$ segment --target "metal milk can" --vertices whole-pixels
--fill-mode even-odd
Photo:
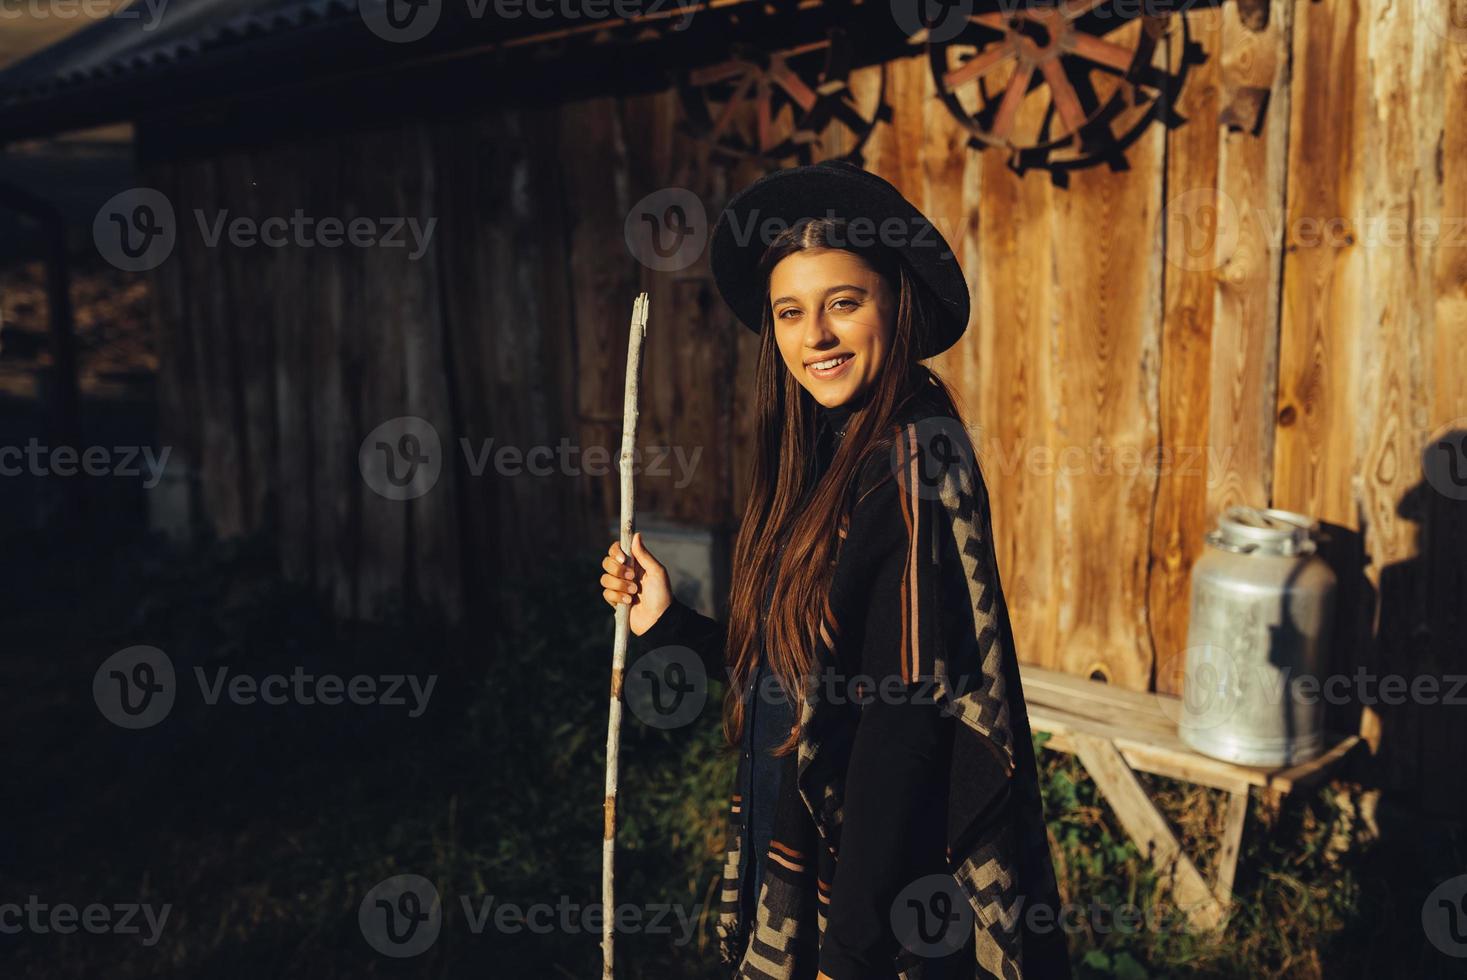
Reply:
[[[1321,673],[1330,640],[1336,581],[1333,571],[1316,553],[1317,521],[1298,513],[1233,505],[1220,517],[1218,527],[1206,535],[1206,548],[1192,571],[1191,607],[1179,728],[1180,740],[1203,754],[1243,765],[1280,766],[1305,761],[1323,749]]]

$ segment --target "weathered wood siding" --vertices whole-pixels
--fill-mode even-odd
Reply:
[[[966,339],[934,363],[962,394],[995,507],[995,535],[1022,658],[1137,689],[1177,690],[1186,642],[1190,569],[1218,512],[1236,502],[1306,511],[1328,523],[1341,587],[1336,667],[1407,675],[1463,670],[1465,506],[1424,482],[1427,437],[1467,411],[1467,11],[1451,3],[1273,2],[1263,30],[1245,27],[1232,3],[1187,14],[1191,37],[1205,53],[1171,108],[1180,126],[1154,125],[1126,150],[1128,169],[1080,169],[1063,188],[1041,170],[1016,175],[996,152],[977,152],[937,100],[924,58],[860,70],[855,88],[883,86],[893,114],[866,145],[866,162],[927,211],[959,250],[975,298]],[[343,614],[373,616],[404,602],[456,614],[481,602],[485,584],[550,551],[600,542],[617,509],[614,477],[472,475],[460,445],[600,447],[608,461],[618,444],[627,311],[637,289],[652,293],[641,442],[680,449],[696,466],[686,487],[676,469],[640,480],[640,511],[689,521],[735,523],[747,489],[755,340],[720,304],[705,259],[673,274],[643,268],[624,245],[625,217],[643,195],[673,185],[694,191],[712,215],[762,168],[718,163],[680,128],[677,96],[606,97],[538,110],[497,107],[477,121],[345,133],[149,165],[185,223],[196,206],[244,214],[437,217],[433,247],[417,262],[398,249],[205,249],[188,233],[159,275],[169,441],[199,468],[207,516],[220,535],[273,532],[287,573],[332,595]],[[1335,709],[1333,724],[1360,727],[1391,762],[1391,776],[1446,809],[1466,802],[1462,782],[1426,778],[1432,746],[1459,745],[1467,731],[1460,707]],[[357,473],[357,446],[378,423],[405,414],[432,421],[448,460],[435,490],[405,504],[372,494]],[[1156,55],[1174,65],[1183,53],[1175,30]]]

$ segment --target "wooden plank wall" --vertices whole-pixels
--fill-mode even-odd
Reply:
[[[1343,5],[1302,4],[1297,9],[1292,41],[1294,73],[1286,195],[1288,214],[1279,345],[1277,430],[1273,466],[1275,504],[1312,513],[1340,530],[1335,566],[1342,571],[1341,670],[1365,666],[1378,675],[1460,673],[1464,662],[1461,624],[1462,504],[1425,482],[1422,462],[1433,432],[1447,425],[1464,430],[1462,351],[1467,347],[1467,322],[1462,315],[1464,233],[1462,201],[1461,140],[1463,89],[1462,54],[1467,28],[1461,4],[1405,5],[1365,0]],[[1436,746],[1461,743],[1461,706],[1364,705],[1359,730],[1387,755],[1385,772],[1398,784],[1417,786],[1438,805],[1462,801],[1460,782],[1428,775]],[[1433,605],[1431,589],[1445,585],[1454,598]]]
[[[866,162],[924,208],[958,249],[975,298],[967,337],[933,364],[960,391],[992,495],[1000,563],[1023,659],[1136,689],[1178,690],[1186,640],[1189,572],[1219,511],[1238,502],[1314,513],[1334,532],[1328,551],[1341,578],[1335,668],[1407,674],[1462,670],[1467,524],[1462,505],[1424,482],[1422,456],[1431,434],[1467,411],[1467,8],[1373,0],[1309,3],[1273,0],[1263,27],[1245,26],[1233,4],[1192,10],[1187,27],[1203,54],[1171,108],[1181,126],[1152,126],[1127,151],[1128,169],[1080,169],[1060,188],[1042,170],[1016,175],[997,152],[975,152],[937,99],[922,57],[858,71],[857,91],[883,87],[893,113],[866,145]],[[354,132],[150,166],[182,217],[193,207],[232,207],[237,213],[437,216],[435,246],[416,263],[395,250],[208,250],[181,234],[178,254],[159,271],[165,409],[173,445],[199,468],[204,507],[219,534],[273,533],[288,575],[322,588],[348,616],[377,616],[401,604],[458,615],[480,607],[488,583],[545,553],[608,538],[616,507],[615,478],[473,475],[458,443],[616,449],[627,315],[637,289],[653,294],[641,443],[675,448],[696,464],[685,487],[676,465],[639,483],[641,513],[733,526],[747,490],[755,339],[719,302],[703,255],[689,268],[665,274],[640,266],[624,244],[628,212],[649,192],[683,186],[705,201],[709,218],[764,167],[718,162],[682,131],[675,93],[628,98],[608,95],[539,112],[500,106],[476,121]],[[1444,810],[1467,803],[1461,782],[1427,778],[1433,747],[1461,743],[1464,711],[1332,709],[1332,723],[1365,731],[1394,781]],[[368,492],[355,469],[358,444],[377,423],[408,413],[434,421],[449,461],[435,491],[403,505]],[[1183,51],[1176,25],[1156,56],[1175,66]],[[1394,224],[1437,220],[1438,232],[1391,236]],[[846,149],[833,131],[827,154]]]

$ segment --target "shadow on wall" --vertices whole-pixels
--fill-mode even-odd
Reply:
[[[1348,703],[1327,703],[1325,723],[1328,730],[1363,733],[1377,745],[1364,774],[1368,781],[1416,800],[1429,813],[1458,816],[1467,808],[1467,784],[1450,758],[1467,737],[1467,562],[1467,429],[1452,429],[1431,441],[1421,452],[1423,480],[1403,493],[1394,516],[1416,527],[1417,544],[1412,557],[1383,567],[1377,588],[1364,573],[1371,559],[1363,533],[1331,525],[1321,551],[1339,577],[1333,647],[1327,673],[1348,677]],[[1363,529],[1371,515],[1360,514]]]

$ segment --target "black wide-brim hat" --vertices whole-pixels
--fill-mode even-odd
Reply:
[[[735,194],[719,217],[712,234],[710,261],[713,274],[722,297],[743,324],[758,334],[768,293],[757,266],[767,247],[778,233],[803,220],[828,217],[845,218],[852,245],[883,244],[895,251],[938,298],[938,310],[929,336],[916,357],[926,359],[950,348],[966,330],[970,309],[968,286],[957,257],[935,225],[886,180],[848,161],[825,161],[816,164],[778,170],[764,176]]]

